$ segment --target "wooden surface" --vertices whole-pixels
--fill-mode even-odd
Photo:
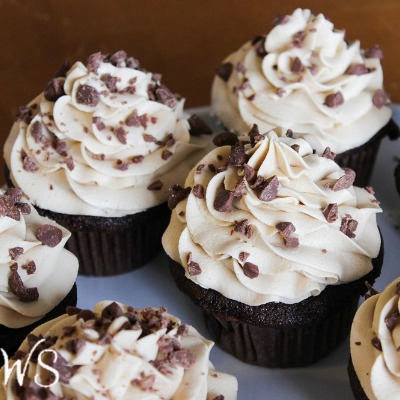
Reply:
[[[2,147],[19,106],[24,105],[43,89],[46,83],[64,60],[86,62],[88,55],[96,51],[111,52],[122,49],[141,61],[142,66],[151,71],[162,73],[164,82],[172,89],[185,97],[187,108],[208,104],[213,71],[225,56],[256,35],[269,32],[274,17],[279,14],[290,14],[297,7],[310,8],[314,14],[321,12],[334,23],[337,29],[346,29],[347,37],[351,40],[359,39],[363,49],[379,43],[384,52],[383,64],[386,89],[394,102],[400,102],[400,56],[400,0],[323,0],[286,1],[250,0],[55,0],[0,0],[0,83],[0,120],[1,126],[0,143]]]

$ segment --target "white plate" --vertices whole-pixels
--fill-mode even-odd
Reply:
[[[253,366],[241,362],[215,346],[211,353],[211,359],[217,370],[233,374],[238,378],[239,386],[238,400],[259,400],[263,399],[284,400],[322,399],[326,400],[353,399],[347,376],[347,363],[349,355],[349,343],[347,338],[336,350],[323,360],[307,368],[276,370]],[[195,305],[177,289],[169,274],[165,252],[161,252],[154,260],[136,271],[113,277],[78,277],[78,306],[82,308],[92,308],[96,302],[105,299],[119,301],[137,307],[153,306],[153,307],[166,306],[169,312],[177,316],[184,322],[195,326],[205,337],[209,337],[200,313]],[[375,289],[380,290],[400,275],[400,232],[397,226],[400,222],[400,198],[395,188],[393,172],[396,164],[395,157],[400,156],[400,141],[392,142],[388,139],[383,139],[372,179],[372,185],[384,211],[377,218],[384,238],[385,254],[382,274],[375,284]],[[400,125],[400,105],[394,105],[394,118]],[[190,111],[206,117],[207,107]]]

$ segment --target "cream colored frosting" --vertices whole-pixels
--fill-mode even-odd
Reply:
[[[233,67],[230,77],[226,82],[217,75],[214,80],[212,90],[212,111],[227,128],[244,135],[255,122],[263,133],[278,126],[298,132],[306,132],[308,139],[319,152],[328,146],[337,154],[361,145],[368,141],[373,135],[389,121],[392,112],[388,106],[377,108],[373,103],[374,94],[383,87],[383,75],[379,57],[367,58],[361,49],[359,41],[347,44],[344,31],[336,30],[331,22],[321,14],[313,15],[310,10],[297,9],[272,29],[264,41],[258,43],[264,53],[257,55],[256,47],[250,41],[225,59],[223,63],[231,63]],[[337,107],[328,107],[325,103],[327,96],[340,92],[345,102]],[[363,65],[367,72],[359,75],[348,72],[358,64]],[[294,66],[295,60],[302,63]]]
[[[189,134],[188,116],[183,111],[184,99],[174,98],[171,102],[152,99],[150,89],[160,85],[158,77],[142,70],[127,67],[124,62],[116,66],[109,62],[101,61],[96,70],[89,69],[80,62],[75,63],[64,78],[58,78],[65,93],[54,102],[47,100],[42,92],[31,104],[33,119],[28,125],[21,117],[13,126],[4,148],[5,161],[11,172],[11,178],[16,187],[21,187],[33,204],[52,211],[69,214],[117,217],[136,213],[165,202],[169,185],[181,179],[201,156],[207,144],[207,140],[203,135],[194,137]],[[33,162],[36,171],[32,172],[24,168],[24,155],[21,151],[25,152]],[[148,190],[149,185],[161,181],[162,187],[155,190]],[[88,88],[96,91],[92,97],[86,98],[83,91]],[[66,151],[57,152],[56,139],[60,140]],[[38,125],[42,131],[42,141],[34,136]],[[110,84],[105,77],[112,79]]]
[[[19,212],[19,220],[2,215],[0,206],[0,323],[10,328],[18,328],[26,326],[39,320],[62,301],[70,291],[76,280],[78,268],[78,262],[76,257],[63,247],[70,236],[69,231],[47,218],[39,216],[35,209],[31,206],[29,214]],[[25,288],[37,288],[39,295],[38,300],[26,302],[22,301],[11,291],[9,279],[12,272],[10,268],[15,264],[19,265],[17,271]],[[48,224],[58,228],[63,235],[60,241],[54,248],[44,244],[37,238],[38,228]],[[13,260],[9,250],[19,248],[22,253],[17,258]],[[33,273],[24,267],[33,261],[36,267]],[[5,192],[0,189],[0,202],[4,197]],[[22,197],[21,202],[26,205],[27,200]]]
[[[57,341],[48,348],[58,352],[64,359],[71,376],[67,379],[61,379],[49,389],[56,399],[75,398],[80,400],[127,399],[136,399],[149,400],[164,399],[185,400],[189,399],[212,400],[218,397],[227,400],[235,400],[237,395],[237,381],[235,377],[215,371],[209,360],[209,353],[214,343],[202,337],[193,327],[181,324],[180,320],[167,313],[165,309],[135,309],[116,302],[112,305],[120,310],[119,315],[104,317],[103,310],[112,303],[104,301],[97,304],[94,309],[95,317],[80,318],[80,314],[71,316],[65,315],[47,323],[33,331],[34,336],[42,335],[46,338],[55,336]],[[13,390],[13,386],[16,376],[14,371],[0,396],[9,400],[18,398]],[[39,369],[38,364],[31,361],[29,365],[29,376],[31,380],[40,371],[40,382],[45,382],[45,371]],[[69,343],[77,343],[76,339],[80,341],[79,351],[73,351]],[[21,346],[20,350],[30,353],[27,339]],[[0,374],[4,377],[4,366]],[[49,383],[54,381],[53,375]]]
[[[357,312],[353,321],[350,338],[351,356],[354,367],[362,387],[370,400],[394,400],[399,398],[400,388],[400,320],[399,316],[400,310],[400,279],[396,279],[380,293],[370,297],[362,304]],[[394,315],[394,326],[387,325],[386,318]],[[381,350],[373,346],[371,340],[379,339]]]
[[[187,277],[202,287],[216,290],[226,297],[253,306],[275,301],[293,303],[318,294],[328,285],[342,284],[358,279],[372,269],[371,259],[378,255],[381,242],[376,220],[376,213],[382,212],[375,197],[366,190],[352,186],[336,191],[330,187],[346,173],[333,160],[314,154],[309,143],[304,140],[285,137],[280,130],[271,131],[253,148],[246,144],[247,164],[265,179],[276,176],[279,182],[277,197],[269,201],[263,201],[250,186],[248,179],[244,179],[247,194],[240,198],[236,197],[230,211],[221,212],[214,209],[214,203],[221,189],[233,191],[245,173],[243,167],[229,166],[228,170],[215,173],[205,166],[212,164],[218,166],[225,165],[231,152],[230,146],[219,147],[203,158],[191,172],[186,181],[185,186],[203,185],[204,197],[195,196],[194,191],[173,210],[170,223],[162,239],[164,248],[170,257],[182,265]],[[296,229],[292,236],[300,242],[297,247],[286,246],[284,239],[276,227],[280,222],[291,222]],[[345,218],[350,216],[359,223],[352,238],[340,230]],[[335,203],[338,207],[338,218],[333,222],[328,222],[322,211],[329,205]],[[236,224],[246,220],[251,227],[251,235],[235,230]],[[246,262],[258,267],[258,277],[249,277],[246,273]],[[192,262],[197,263],[201,270],[199,274],[190,274],[188,265]],[[290,146],[299,145],[298,152]],[[247,253],[247,259],[242,258]]]

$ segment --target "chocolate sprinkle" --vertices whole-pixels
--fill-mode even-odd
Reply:
[[[227,132],[222,132],[216,135],[213,139],[213,143],[218,147],[230,145],[230,146],[234,146],[239,140],[236,134],[232,132],[226,131]]]
[[[204,187],[200,184],[195,184],[193,188],[193,195],[197,198],[201,199],[204,198]]]
[[[192,136],[198,136],[202,134],[204,134],[209,135],[213,133],[213,131],[209,126],[201,117],[196,114],[192,114],[188,119],[189,127],[190,125],[189,131]]]
[[[215,73],[218,76],[224,81],[227,82],[229,79],[232,73],[233,69],[233,64],[229,62],[228,62],[221,64],[216,68]]]
[[[338,216],[338,207],[336,203],[330,203],[323,211],[323,215],[324,215],[328,223],[332,223],[337,220]]]
[[[332,187],[332,190],[336,192],[345,189],[350,188],[353,184],[355,180],[356,175],[354,171],[349,168],[345,168],[343,169],[345,173],[343,176],[336,180]]]
[[[20,276],[17,271],[12,271],[9,277],[8,282],[9,287],[12,293],[22,302],[31,302],[36,301],[39,297],[39,293],[37,287],[26,288],[23,283]]]
[[[100,96],[96,89],[89,85],[84,84],[79,87],[76,93],[76,99],[77,103],[85,105],[94,107],[98,104],[100,100]]]
[[[252,263],[248,262],[246,262],[243,266],[243,271],[244,275],[245,275],[251,279],[253,279],[259,276],[259,270],[258,266]]]
[[[339,90],[337,93],[329,94],[331,95],[326,96],[324,105],[325,104],[328,107],[333,108],[337,107],[343,104],[344,103],[344,99],[342,94]]]
[[[147,190],[153,191],[157,191],[161,189],[163,186],[163,182],[159,180],[156,181],[150,184],[147,188]]]
[[[181,186],[177,184],[172,184],[169,189],[168,206],[170,210],[173,210],[177,205],[180,202],[189,196],[191,189],[191,187],[184,188]]]
[[[62,233],[61,229],[55,226],[49,224],[45,224],[36,230],[36,238],[44,244],[52,248],[56,246],[61,242],[62,238]]]
[[[220,212],[224,212],[231,211],[233,203],[234,197],[234,193],[231,191],[225,189],[221,189],[218,193],[214,201],[214,209]]]

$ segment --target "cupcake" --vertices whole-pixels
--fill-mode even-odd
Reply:
[[[332,159],[332,155],[326,150],[323,157],[313,153],[311,145],[305,140],[286,136],[280,128],[263,135],[250,135],[250,143],[237,140],[233,146],[221,146],[212,151],[197,164],[186,180],[186,189],[173,187],[169,202],[173,210],[170,223],[163,237],[163,246],[171,260],[171,272],[178,287],[202,309],[212,337],[222,348],[245,362],[270,367],[291,367],[308,365],[320,359],[333,350],[348,333],[360,297],[366,290],[364,281],[372,282],[380,274],[383,258],[383,247],[375,215],[381,211],[370,187],[368,190],[352,186],[356,174],[350,169],[343,170]],[[224,133],[216,137],[220,143],[234,140]]]
[[[26,107],[22,108],[5,144],[4,156],[11,184],[22,189],[40,214],[48,216],[67,228],[72,234],[67,246],[79,258],[81,275],[112,275],[128,271],[144,264],[153,257],[161,246],[160,239],[169,219],[169,212],[166,205],[168,186],[188,173],[208,144],[208,139],[200,133],[210,133],[209,129],[196,114],[190,117],[183,112],[184,100],[162,84],[160,75],[150,73],[139,67],[138,61],[120,51],[110,56],[97,53],[90,56],[86,65],[76,62],[66,73],[66,77],[58,76],[50,81],[43,92]]]
[[[37,326],[42,323],[63,314],[67,305],[76,306],[76,287],[75,282],[78,269],[78,262],[75,256],[64,248],[70,234],[67,230],[45,217],[41,217],[22,195],[20,189],[11,188],[6,191],[0,189],[0,266],[1,270],[0,291],[0,347],[6,352],[7,356],[12,356],[29,332]],[[3,356],[0,361],[3,365]]]
[[[351,328],[350,343],[351,355],[348,368],[350,383],[355,399],[378,400],[382,399],[386,400],[399,398],[400,388],[400,355],[399,351],[400,341],[400,277],[390,284],[380,293],[375,292],[361,305],[356,314]]]
[[[137,309],[114,302],[104,301],[95,305],[94,312],[90,310],[68,309],[66,314],[39,327],[27,336],[9,367],[19,360],[29,362],[29,368],[24,380],[19,382],[15,368],[1,390],[0,399],[18,399],[43,394],[40,398],[55,399],[158,399],[235,400],[237,395],[237,380],[232,376],[216,371],[208,359],[213,343],[203,337],[192,327],[181,323],[179,319],[167,313],[165,308],[153,308]],[[3,382],[6,375],[4,366],[0,373]],[[46,369],[40,367],[39,359],[46,364]],[[49,373],[48,368],[53,368],[53,372]],[[54,369],[59,378],[55,379]],[[39,382],[47,388],[39,387]]]
[[[383,88],[383,76],[380,61],[383,55],[378,45],[366,50],[361,50],[359,41],[350,43],[346,40],[344,31],[336,30],[331,22],[321,14],[313,15],[310,10],[296,9],[292,15],[284,15],[277,18],[272,29],[267,35],[258,36],[227,57],[217,69],[213,83],[211,104],[212,112],[225,127],[239,134],[245,134],[255,122],[263,132],[279,127],[303,133],[319,154],[327,147],[339,156],[335,159],[341,166],[351,168],[357,173],[356,184],[361,187],[368,184],[381,140],[386,135],[396,139],[400,131],[391,118],[392,112],[388,104],[388,96]]]

